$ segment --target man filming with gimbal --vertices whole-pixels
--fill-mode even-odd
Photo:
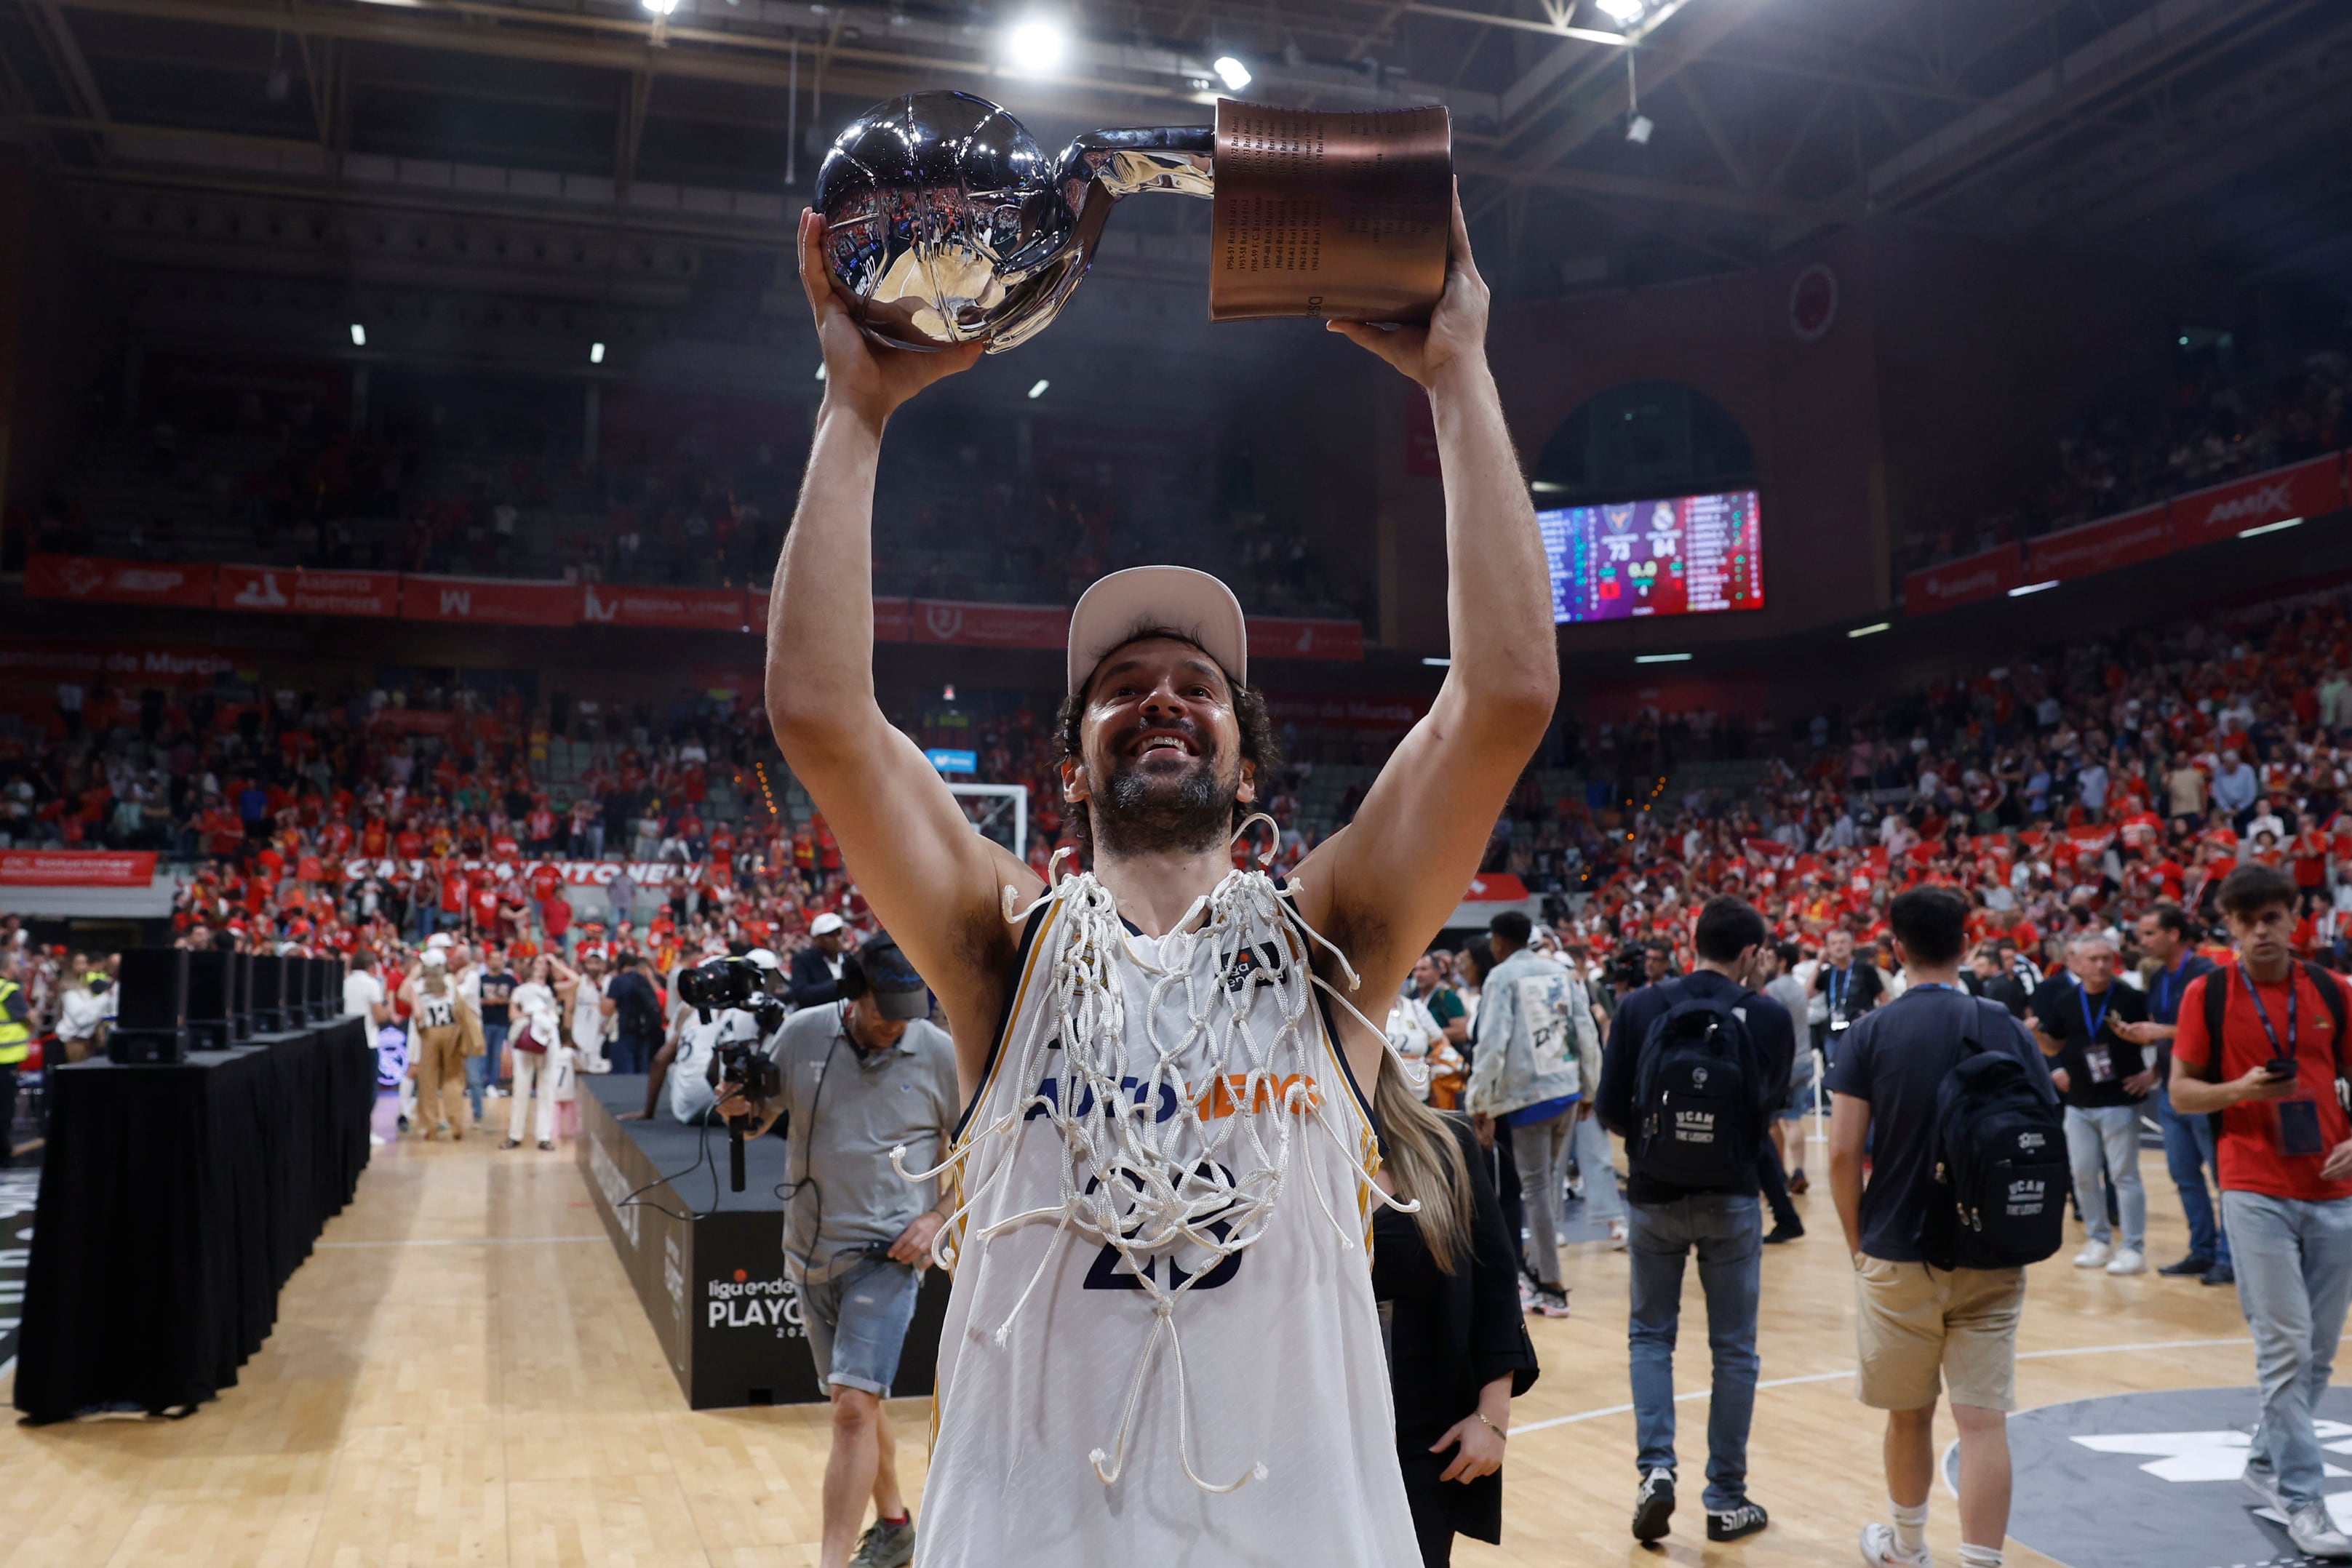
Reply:
[[[796,1011],[770,1040],[775,1092],[764,1101],[746,1101],[732,1080],[720,1085],[720,1113],[751,1118],[745,1135],[757,1137],[782,1118],[788,1140],[784,1237],[787,1275],[795,1288],[817,1373],[831,1398],[833,1438],[824,1487],[821,1568],[899,1568],[913,1557],[914,1525],[898,1484],[892,1431],[885,1408],[931,1246],[955,1199],[936,1182],[907,1182],[892,1168],[891,1151],[903,1146],[908,1170],[937,1166],[960,1113],[955,1055],[948,1032],[930,1021],[926,984],[887,936],[868,940],[843,967],[840,998]],[[877,1506],[877,1522],[857,1540],[868,1496]]]

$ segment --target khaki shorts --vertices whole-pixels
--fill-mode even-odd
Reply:
[[[1866,1406],[1889,1410],[1916,1410],[1935,1405],[1941,1385],[1951,1403],[2005,1412],[2016,1409],[2014,1385],[2015,1340],[2024,1292],[2024,1270],[1933,1271],[1922,1263],[1889,1261],[1864,1256],[1856,1268],[1860,1399]]]

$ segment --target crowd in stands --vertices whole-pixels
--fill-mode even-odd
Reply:
[[[2343,449],[2352,439],[2347,418],[2347,392],[2352,392],[2352,363],[2342,351],[2317,352],[2275,381],[2231,379],[2216,373],[2181,382],[2153,415],[2111,412],[2084,417],[2060,438],[2047,476],[2035,489],[1973,521],[1909,541],[1902,568],[1914,570],[2158,503],[2175,496]]]

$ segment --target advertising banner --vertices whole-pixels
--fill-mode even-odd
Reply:
[[[218,568],[215,589],[216,604],[219,609],[270,613],[293,613],[389,618],[399,614],[402,578],[394,572],[341,571],[228,565]]]
[[[2157,505],[2028,540],[2024,580],[2031,582],[2072,580],[2158,558],[2174,549],[2169,506]]]
[[[0,850],[0,886],[34,887],[148,888],[153,880],[158,855],[152,852],[123,852],[40,850]]]
[[[2319,516],[2337,509],[2344,505],[2343,459],[2340,453],[2178,497],[2170,504],[2179,549],[2233,538],[2246,529],[2289,519]]]
[[[1062,607],[944,601],[917,600],[910,601],[910,642],[982,647],[1060,649],[1067,643],[1068,611]]]
[[[581,587],[573,583],[437,576],[406,575],[402,580],[401,616],[411,620],[533,626],[570,626],[578,620]]]
[[[100,558],[35,553],[26,559],[26,591],[29,597],[209,609],[214,605],[215,569],[210,564],[117,560]]]
[[[1249,654],[1255,659],[1281,659],[1360,661],[1365,656],[1364,631],[1360,622],[1340,619],[1252,617],[1246,622]]]
[[[2022,554],[2015,545],[2007,545],[1907,574],[1905,580],[1906,614],[1916,617],[2000,595],[2025,582]]]
[[[748,627],[746,596],[740,589],[646,588],[617,584],[590,583],[582,586],[580,621],[584,624],[740,632]]]

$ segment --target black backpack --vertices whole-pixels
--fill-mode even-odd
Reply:
[[[1649,1027],[1642,1043],[1635,1088],[1636,1125],[1628,1157],[1633,1173],[1664,1184],[1694,1188],[1736,1187],[1753,1180],[1763,1128],[1763,1071],[1746,1022],[1734,1011],[1748,993],[1721,998],[1699,996],[1677,980],[1660,987],[1669,1009]]]
[[[2072,1176],[2062,1110],[2019,1056],[1987,1047],[1980,1030],[2016,1030],[2011,1015],[1998,1004],[1978,998],[1960,1038],[1964,1052],[1939,1084],[1933,1125],[1932,1172],[1935,1196],[1923,1240],[1927,1261],[1937,1268],[1989,1270],[2025,1267],[2053,1256],[2063,1244]]]

